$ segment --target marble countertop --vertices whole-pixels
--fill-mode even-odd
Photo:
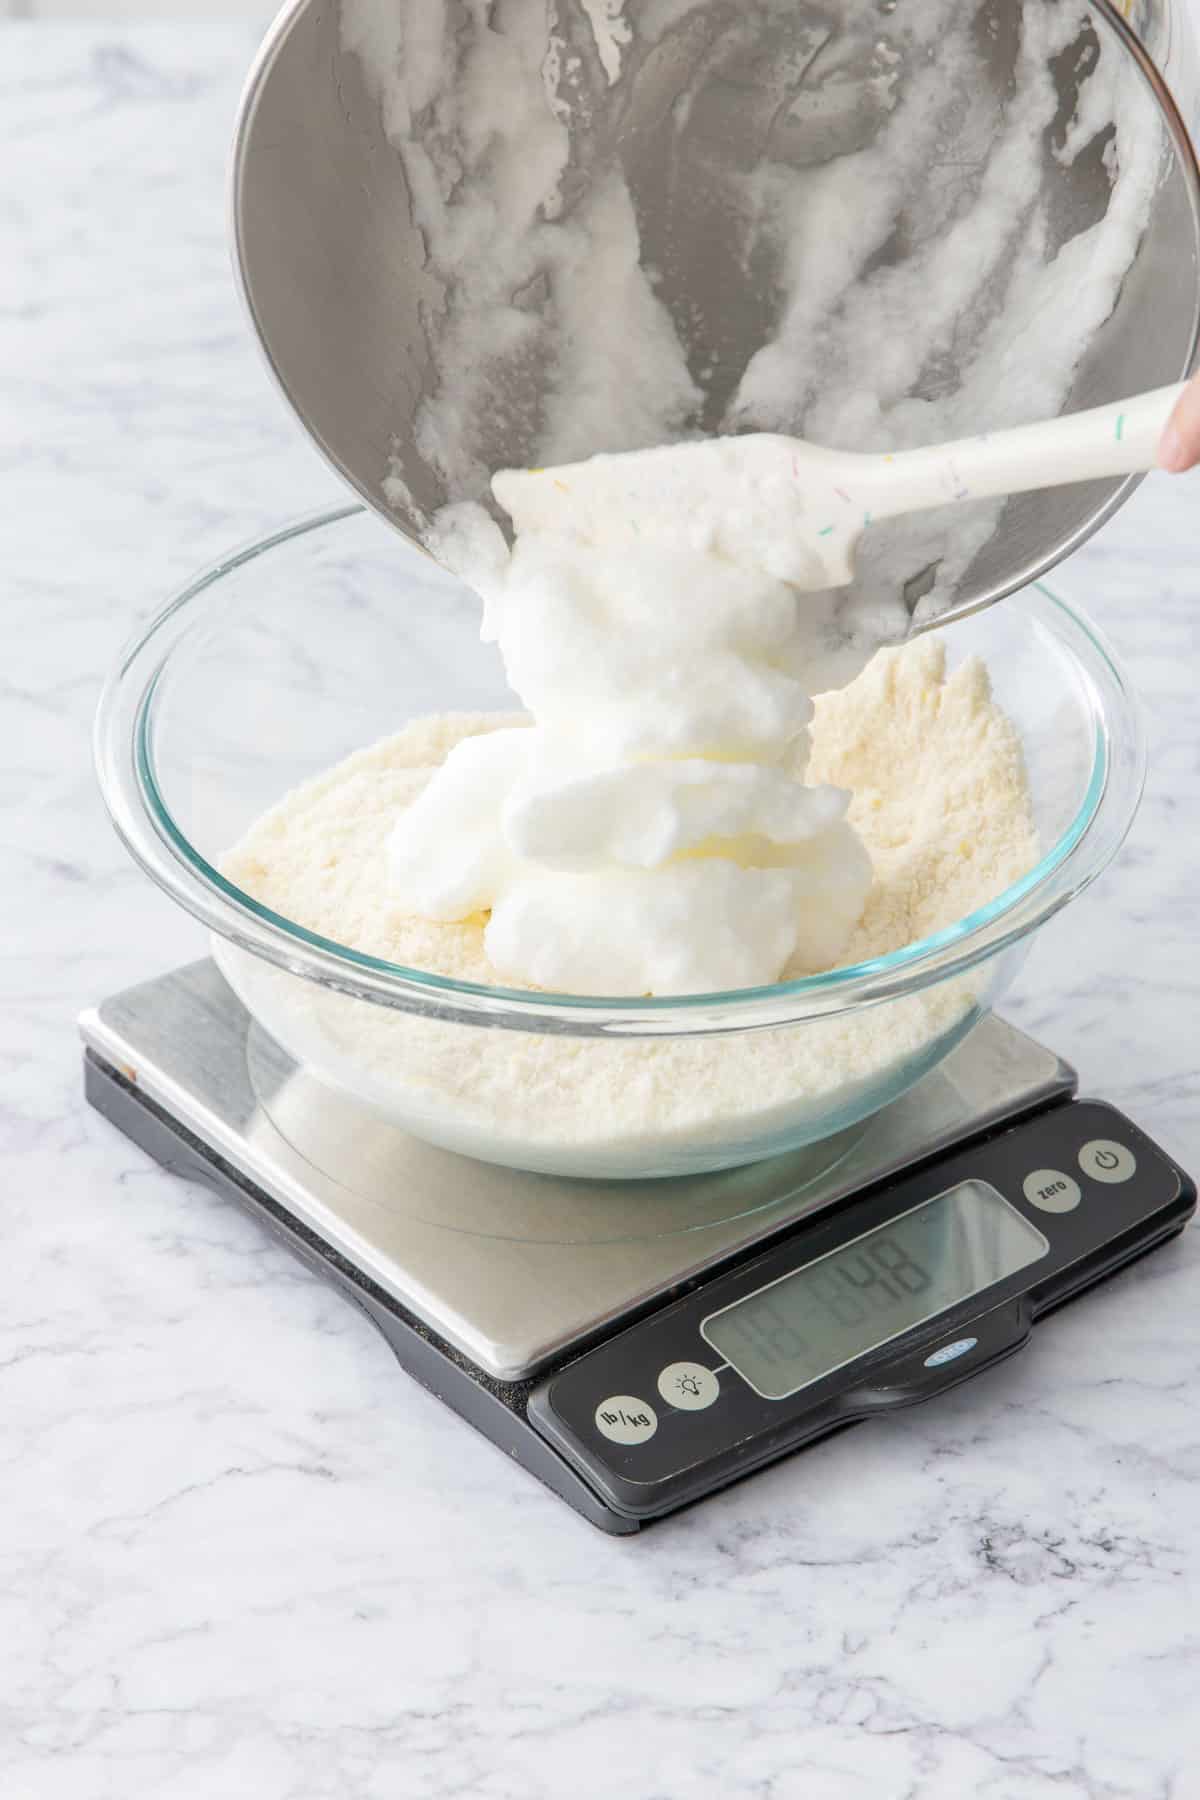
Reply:
[[[200,933],[131,866],[101,813],[87,743],[98,683],[123,637],[185,576],[235,542],[342,495],[267,384],[235,302],[224,249],[222,159],[252,28],[0,26],[0,134],[6,168],[0,346],[1,559],[12,631],[3,677],[4,802],[0,1134],[5,1179],[0,1277],[0,1791],[7,1800],[557,1800],[564,1795],[807,1797],[811,1800],[1086,1800],[1196,1795],[1194,1700],[1200,1657],[1199,1231],[1048,1324],[1028,1352],[926,1408],[844,1435],[632,1540],[605,1540],[406,1379],[366,1323],[232,1208],[158,1170],[82,1104],[74,1017],[107,992],[199,953]],[[1006,1011],[1079,1065],[1085,1087],[1127,1108],[1183,1162],[1200,1171],[1197,636],[1197,481],[1152,480],[1060,579],[1109,631],[1147,699],[1153,745],[1148,795],[1129,845],[1101,884],[1047,931]]]

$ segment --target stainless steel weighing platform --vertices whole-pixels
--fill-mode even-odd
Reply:
[[[862,1385],[837,1387],[829,1357],[793,1403],[760,1418],[762,1394],[714,1355],[665,1364],[654,1401],[612,1386],[603,1366],[627,1346],[653,1343],[679,1314],[710,1310],[731,1282],[761,1292],[811,1262],[839,1221],[867,1207],[850,1247],[937,1202],[982,1186],[1047,1247],[1040,1287],[998,1263],[988,1292],[995,1343],[976,1325],[962,1367],[936,1347],[911,1391],[891,1390],[891,1403],[919,1399],[1020,1346],[1038,1312],[1180,1229],[1195,1206],[1195,1188],[1167,1157],[1111,1109],[1073,1100],[1075,1075],[1058,1057],[999,1019],[988,1018],[918,1087],[843,1139],[721,1174],[644,1183],[569,1181],[497,1168],[421,1144],[305,1074],[253,1024],[210,961],[202,961],[118,994],[81,1019],[88,1099],[168,1168],[211,1184],[250,1208],[370,1316],[409,1371],[605,1530],[626,1532],[869,1410]],[[1067,1162],[1040,1142],[1070,1117],[1086,1151],[1119,1140],[1139,1175],[1124,1188],[1101,1168],[1063,1177],[1063,1191],[1026,1206],[1029,1180]],[[911,1319],[886,1339],[889,1362],[903,1349],[939,1343],[968,1316],[962,1303]],[[663,1378],[677,1368],[721,1405],[680,1392],[668,1403]],[[568,1396],[578,1386],[583,1414],[554,1404],[556,1382]],[[880,1345],[863,1343],[853,1371],[878,1365]],[[770,1284],[753,1273],[774,1256],[788,1265]],[[597,1395],[575,1373],[599,1361]],[[1101,1201],[1082,1207],[1070,1196],[1095,1191]],[[1117,1193],[1130,1217],[1111,1215]]]

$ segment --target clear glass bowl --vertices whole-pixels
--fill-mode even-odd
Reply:
[[[950,663],[979,653],[1023,741],[1044,857],[999,898],[932,937],[866,963],[770,988],[671,999],[585,998],[461,983],[366,956],[271,912],[220,875],[217,863],[255,818],[292,787],[418,716],[445,711],[512,710],[496,650],[479,642],[477,599],[357,505],[298,523],[220,562],[167,605],[127,649],[103,694],[95,732],[100,783],[116,826],[135,858],[157,883],[211,929],[215,960],[253,1018],[312,1076],[431,1143],[514,1168],[601,1179],[678,1175],[730,1167],[835,1137],[898,1097],[937,1064],[993,1005],[1021,965],[1034,931],[1100,873],[1125,837],[1140,797],[1145,757],[1137,707],[1111,653],[1089,622],[1040,585],[946,631]],[[713,1048],[728,1040],[757,1072],[752,1081],[717,1082]]]

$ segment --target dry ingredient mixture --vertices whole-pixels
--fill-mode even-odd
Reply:
[[[503,1160],[529,1145],[606,1153],[618,1145],[729,1142],[822,1107],[953,1029],[978,1002],[975,987],[962,979],[856,1015],[733,1036],[687,1039],[612,1041],[457,1027],[361,1004],[339,1017],[319,990],[225,947],[220,959],[240,991],[292,1048],[311,1030],[321,1033],[321,1064],[344,1055],[347,1084],[444,1141]],[[875,874],[861,918],[840,960],[848,963],[900,949],[983,907],[1029,869],[1039,854],[1020,744],[976,659],[947,674],[944,646],[926,637],[899,651],[882,651],[853,685],[816,700],[809,777],[852,790],[848,818],[870,852]],[[486,916],[442,924],[397,908],[386,853],[389,834],[453,747],[469,737],[520,726],[513,714],[421,719],[304,785],[256,822],[222,864],[225,875],[261,903],[317,933],[406,967],[491,985],[497,980],[484,946]],[[814,972],[801,960],[784,972],[788,977]]]

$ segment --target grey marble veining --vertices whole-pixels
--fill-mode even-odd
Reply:
[[[0,1793],[8,1800],[550,1800],[566,1795],[834,1800],[1186,1800],[1199,1792],[1194,1721],[1200,1618],[1200,1234],[1194,1233],[1042,1328],[1030,1351],[927,1408],[845,1435],[627,1543],[601,1539],[399,1374],[368,1326],[242,1217],[151,1166],[82,1105],[73,1018],[105,991],[197,953],[199,934],[133,870],[101,815],[87,741],[99,679],[123,636],[195,568],[237,541],[341,495],[270,389],[251,349],[227,274],[221,177],[235,94],[257,32],[250,20],[213,27],[0,27],[0,131],[6,259],[0,295],[0,556],[9,647],[1,675],[4,936],[0,943],[0,1136],[4,1173],[0,1270]],[[1120,862],[1044,936],[1007,1011],[1080,1065],[1086,1087],[1128,1108],[1183,1161],[1200,1170],[1197,619],[1198,478],[1153,481],[1059,580],[1110,632],[1146,697],[1153,746],[1147,800]]]

